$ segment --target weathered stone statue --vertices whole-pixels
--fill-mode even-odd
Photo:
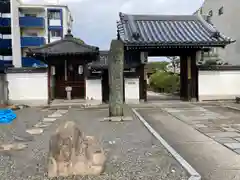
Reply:
[[[69,121],[62,124],[57,130],[55,134],[51,137],[49,147],[48,171],[48,175],[50,178],[62,176],[79,175],[99,175],[103,172],[106,159],[104,153],[103,149],[101,148],[99,144],[94,137],[90,136],[84,136],[83,134],[74,122]]]

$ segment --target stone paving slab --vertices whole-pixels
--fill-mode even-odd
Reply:
[[[194,124],[194,121],[201,122],[201,124],[206,123],[207,123],[212,120],[217,119],[224,119],[228,118],[224,116],[218,113],[217,113],[210,111],[209,110],[202,107],[196,106],[197,107],[185,108],[164,108],[162,109],[174,116],[181,120],[190,124]],[[199,126],[200,126],[200,124],[196,125]]]
[[[240,142],[240,137],[238,138],[233,138],[236,140]]]
[[[21,143],[14,143],[10,144],[4,144],[0,145],[0,152],[7,152],[5,151],[15,150],[16,151],[25,149],[27,146],[27,144]]]
[[[233,150],[236,149],[240,149],[240,143],[238,142],[236,143],[225,143],[223,144]]]
[[[161,108],[165,111],[182,121],[190,125],[197,130],[207,136],[213,139],[217,142],[225,146],[225,142],[226,143],[238,143],[236,138],[240,137],[240,111],[232,110],[228,108],[220,106],[220,104],[212,106],[210,106],[207,104],[202,104],[199,107],[195,102],[196,107],[186,108],[179,108],[181,107],[173,108]],[[231,146],[226,146],[230,148],[232,150]]]
[[[229,138],[225,137],[223,138],[214,138],[214,140],[222,144],[229,143],[238,143],[238,141],[232,138]]]
[[[26,108],[19,110],[15,111],[17,117],[11,124],[7,125],[0,125],[0,143],[10,143],[20,140],[18,139],[22,139],[24,141],[30,141],[34,139],[34,137],[25,131],[28,129],[30,129],[32,128],[41,120],[46,116],[54,112],[52,111],[42,111],[42,108]]]
[[[197,170],[201,175],[203,180],[216,180],[223,179],[225,180],[240,179],[240,157],[237,153],[222,145],[218,143],[214,140],[197,131],[190,125],[176,118],[168,113],[157,110],[143,109],[137,110],[144,118],[173,148]]]
[[[218,133],[223,131],[221,128],[217,127],[209,127],[205,125],[204,126],[206,127],[200,127],[200,128],[195,126],[193,127],[196,127],[197,130],[205,134],[206,133]]]
[[[203,124],[195,124],[194,126],[197,128],[206,128],[209,127]]]
[[[235,152],[240,155],[240,149],[234,149],[234,153]]]
[[[222,127],[223,130],[229,132],[238,132],[240,131],[236,129],[231,127]]]
[[[44,130],[41,128],[33,128],[31,129],[27,129],[26,132],[32,135],[42,134]]]
[[[203,106],[203,108],[207,110],[215,113],[220,114],[226,118],[227,120],[227,118],[231,118],[238,117],[239,115],[239,113],[235,110],[230,109],[225,107],[219,106],[211,107]]]
[[[239,137],[240,135],[239,133],[235,132],[216,132],[212,133],[206,133],[207,136],[214,138],[219,138],[230,137],[234,138],[235,137]]]

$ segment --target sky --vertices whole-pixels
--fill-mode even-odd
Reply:
[[[112,39],[116,38],[116,21],[119,20],[119,12],[129,13],[134,14],[165,14],[169,15],[174,14],[191,14],[197,10],[202,4],[204,0],[22,0],[23,2],[30,3],[39,3],[48,2],[53,3],[59,1],[59,3],[68,5],[74,19],[72,33],[73,31],[73,35],[82,39],[88,44],[100,47],[101,50],[108,50],[110,43]]]
[[[109,50],[111,40],[116,38],[117,33],[116,28],[116,21],[119,20],[119,12],[134,14],[153,14],[180,15],[191,14],[197,10],[202,4],[204,0],[22,0],[22,2],[31,3],[39,3],[48,2],[53,3],[59,1],[59,3],[68,5],[74,19],[72,31],[73,35],[84,40],[85,43],[96,46],[100,47],[100,50]]]

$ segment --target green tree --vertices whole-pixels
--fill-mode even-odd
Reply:
[[[173,93],[179,90],[180,80],[179,76],[177,74],[173,74],[168,72],[161,71],[157,71],[157,72],[151,75],[150,80],[150,87],[154,90],[159,92],[172,93]]]
[[[169,63],[170,62],[162,61],[160,62],[150,62],[147,64],[146,65],[146,72],[149,74],[155,73],[155,72],[160,70],[161,71],[166,71],[167,68],[166,68]]]

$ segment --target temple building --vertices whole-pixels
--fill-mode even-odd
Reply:
[[[199,15],[172,16],[162,15],[132,15],[120,13],[120,19],[117,25],[117,38],[123,42],[124,48],[124,88],[123,94],[125,102],[129,103],[143,101],[147,101],[147,75],[145,71],[145,66],[149,56],[180,56],[180,77],[181,85],[180,96],[182,100],[191,101],[198,101],[201,89],[199,85],[199,71],[196,63],[200,57],[201,51],[209,49],[213,47],[224,47],[234,41],[226,37],[216,30],[212,25],[208,23]],[[49,104],[55,99],[75,99],[96,100],[104,102],[108,102],[109,98],[109,77],[108,62],[112,60],[108,56],[108,51],[99,51],[98,47],[85,44],[82,40],[75,38],[69,30],[63,39],[35,48],[30,48],[27,53],[28,57],[37,58],[49,66],[46,68],[30,68],[32,69],[16,68],[8,69],[7,74],[7,78],[9,82],[9,98],[10,102],[18,102],[29,104],[29,102],[37,104]]]

